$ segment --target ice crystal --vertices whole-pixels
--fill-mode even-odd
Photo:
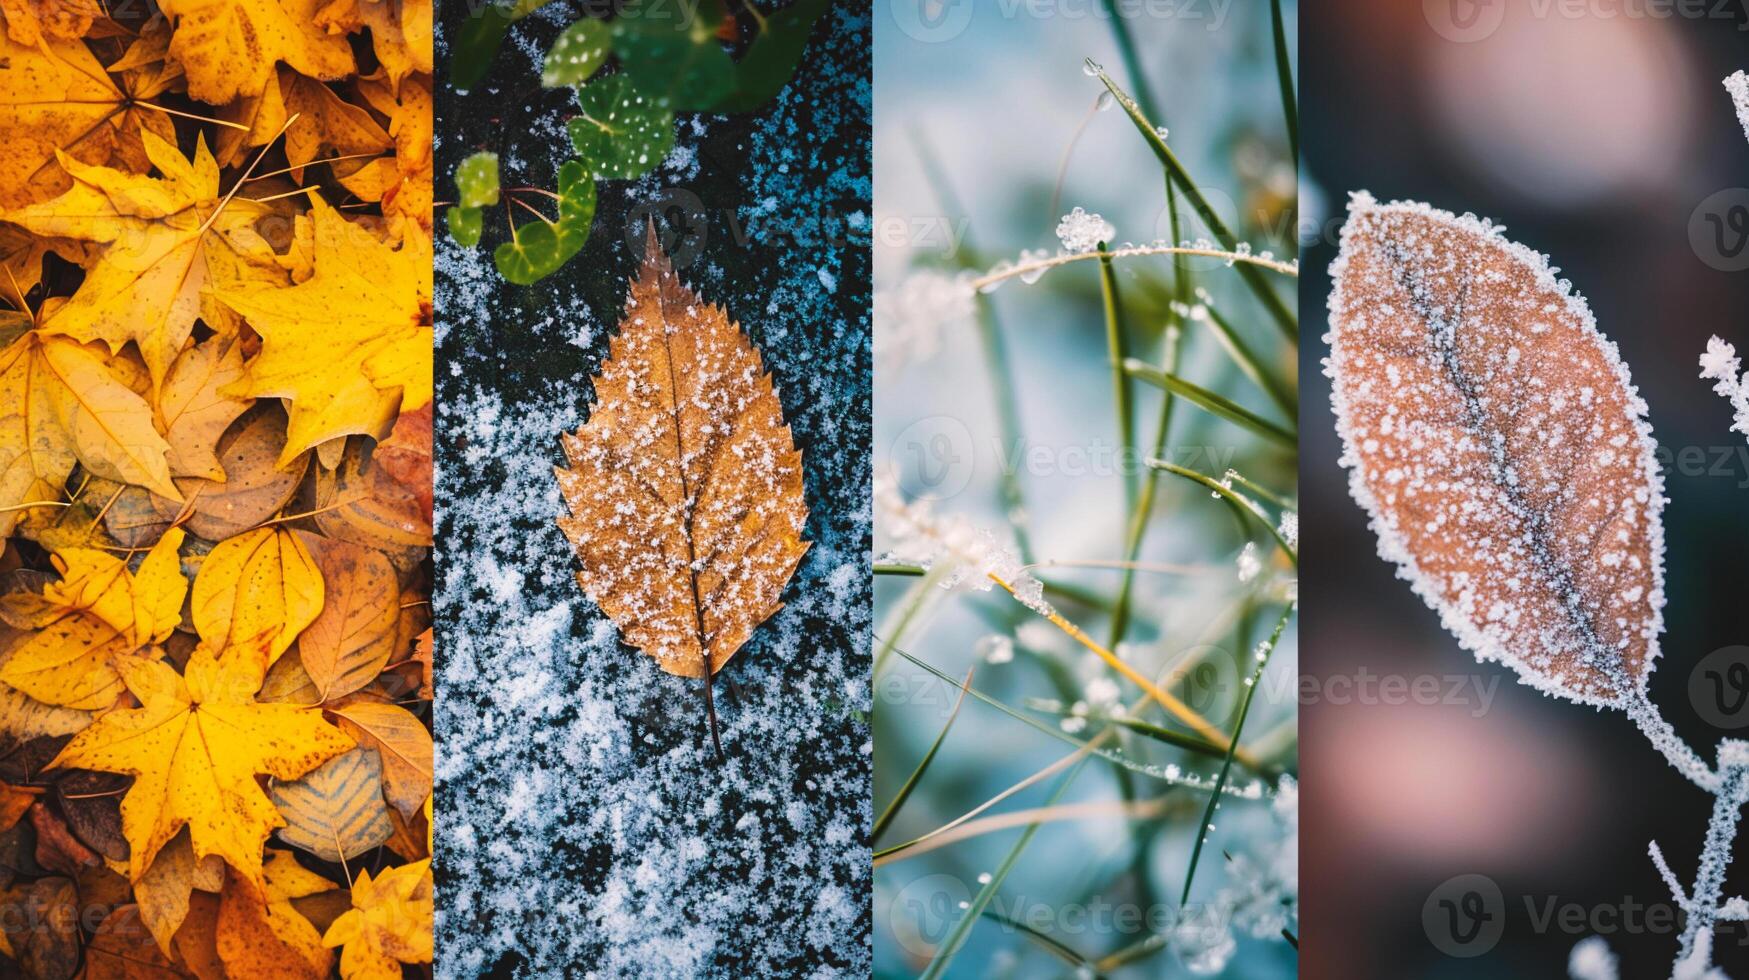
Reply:
[[[1109,242],[1115,234],[1115,227],[1098,214],[1088,212],[1077,206],[1061,218],[1056,233],[1064,249],[1069,253],[1076,254],[1092,251],[1102,242]]]
[[[1618,960],[1604,939],[1599,936],[1590,936],[1577,943],[1569,954],[1568,970],[1571,980],[1619,980],[1619,967]]]
[[[1741,364],[1733,345],[1715,336],[1709,338],[1707,349],[1699,358],[1701,379],[1714,380],[1713,391],[1731,402],[1734,414],[1732,430],[1749,435],[1749,375],[1740,373]]]
[[[987,529],[975,525],[962,515],[937,516],[929,501],[907,502],[890,472],[882,470],[874,479],[874,500],[883,533],[890,536],[891,553],[899,560],[927,565],[944,572],[939,581],[942,588],[990,591],[997,577],[1013,589],[1017,599],[1041,614],[1052,610],[1043,597],[1043,586],[1024,566],[1015,552]]]
[[[969,324],[975,315],[975,293],[968,276],[933,270],[921,270],[906,277],[895,287],[875,291],[873,298],[874,355],[884,364],[897,365],[928,360],[940,350],[943,334]]]
[[[1746,137],[1749,137],[1749,75],[1740,70],[1723,80],[1723,84],[1731,96],[1740,122],[1744,129]]]
[[[1291,548],[1298,549],[1298,533],[1299,529],[1297,511],[1284,511],[1277,527],[1278,532]]]
[[[980,638],[975,644],[974,651],[978,658],[989,664],[996,665],[1012,662],[1014,655],[1014,640],[1006,634],[989,634]]]
[[[1244,582],[1250,582],[1261,572],[1262,565],[1257,553],[1255,542],[1247,542],[1237,559],[1239,581]]]

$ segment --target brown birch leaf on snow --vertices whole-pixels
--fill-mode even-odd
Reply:
[[[1527,684],[1582,703],[1618,708],[1643,693],[1658,654],[1663,590],[1662,484],[1645,407],[1614,344],[1600,334],[1586,303],[1537,252],[1508,240],[1491,223],[1410,203],[1381,204],[1361,193],[1351,202],[1331,292],[1328,373],[1352,493],[1370,514],[1380,549],[1469,651],[1515,668]]]
[[[759,353],[721,308],[706,303],[685,287],[658,248],[652,226],[641,271],[631,285],[623,318],[594,386],[596,399],[587,425],[561,439],[570,467],[554,470],[571,515],[557,521],[580,558],[579,582],[631,644],[646,652],[668,673],[702,679],[715,734],[709,677],[722,668],[761,623],[781,608],[780,596],[809,545],[800,538],[806,515],[800,456]]]

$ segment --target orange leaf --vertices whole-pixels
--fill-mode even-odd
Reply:
[[[1343,232],[1330,307],[1333,401],[1353,493],[1370,514],[1380,548],[1469,650],[1514,667],[1528,684],[1583,703],[1616,707],[1643,690],[1658,652],[1663,589],[1662,486],[1645,409],[1614,346],[1599,333],[1587,306],[1536,252],[1507,240],[1490,224],[1411,203],[1383,205],[1357,194]]]

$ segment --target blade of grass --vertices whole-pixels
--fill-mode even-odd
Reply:
[[[1109,666],[1145,692],[1164,709],[1211,742],[1226,745],[1230,742],[1218,729],[1186,704],[1163,690],[1142,674],[1096,642],[1077,626],[1047,607],[1034,610],[1101,659]],[[1013,587],[997,575],[990,573],[989,578],[1011,594],[1015,594]],[[1240,753],[1248,766],[1254,766],[1254,760],[1241,749]]]
[[[1238,251],[1239,240],[1214,210],[1188,173],[1135,100],[1100,67],[1090,61],[1088,66],[1112,94],[1185,193],[1187,199],[1209,230],[1227,249]],[[1297,342],[1298,332],[1297,319],[1279,295],[1274,291],[1258,269],[1242,262],[1234,266],[1286,337]]]
[[[944,574],[943,569],[948,566],[943,564],[930,567],[906,592],[892,616],[892,625],[884,629],[889,639],[883,641],[876,654],[871,675],[878,680],[888,658],[928,601]]]
[[[1108,645],[1115,649],[1127,635],[1137,560],[1152,513],[1156,496],[1158,471],[1145,467],[1146,472],[1137,498],[1130,512],[1124,545],[1123,558],[1125,565],[1112,615]],[[1160,411],[1156,426],[1152,457],[1157,458],[1165,455],[1176,399],[1171,391],[1163,389]],[[1176,371],[1182,330],[1177,322],[1168,322],[1162,346],[1162,358],[1167,372]]]
[[[876,575],[886,575],[916,577],[924,576],[928,570],[926,566],[916,564],[896,562],[882,562],[878,561],[872,564],[872,572]]]
[[[965,693],[1040,732],[1079,749],[1085,749],[1104,760],[1129,771],[1159,780],[1166,781],[1163,775],[1145,765],[1107,751],[1100,747],[1098,738],[1087,741],[1080,740],[1063,732],[1057,727],[1045,724],[1014,709],[997,699],[974,688],[966,688]],[[905,660],[950,684],[958,683],[953,678],[932,665],[899,648],[894,651]]]
[[[1088,980],[1097,980],[1101,976],[1092,962],[1064,943],[1026,924],[990,910],[986,910],[983,915],[1007,929],[1019,932],[1047,952],[1078,971]]]
[[[1279,407],[1287,418],[1298,421],[1297,395],[1283,382],[1275,377],[1262,360],[1244,341],[1231,324],[1215,305],[1206,290],[1198,290],[1198,297],[1201,310],[1206,316],[1205,322],[1212,328],[1222,348],[1245,375]]]
[[[1029,825],[970,903],[965,915],[958,921],[925,970],[918,980],[939,980],[946,976],[948,968],[969,937],[971,930],[1042,824],[1034,823]],[[1070,787],[1088,759],[1083,758],[1060,780],[1047,803],[1056,804]]]
[[[1165,797],[1133,802],[1115,801],[1089,801],[1077,803],[1052,805],[1014,811],[956,823],[906,849],[903,853],[877,852],[874,856],[874,866],[879,867],[921,856],[932,851],[969,839],[1035,822],[1047,823],[1117,816],[1141,822],[1156,818],[1167,812],[1169,800]]]
[[[948,718],[932,744],[895,796],[877,819],[870,839],[872,843],[877,843],[905,803],[912,792],[924,775],[944,742],[958,715],[973,677],[973,670],[969,669]]]
[[[1293,503],[1246,477],[1236,469],[1228,469],[1225,474],[1225,478],[1243,487],[1252,493],[1284,511],[1290,511],[1298,509]]]
[[[1297,550],[1289,544],[1276,526],[1254,501],[1235,492],[1221,482],[1197,471],[1162,460],[1155,459],[1147,461],[1147,465],[1170,472],[1200,484],[1219,495],[1237,509],[1265,527],[1297,568]]]
[[[1281,0],[1271,0],[1274,50],[1280,91],[1290,151],[1298,171],[1299,143],[1296,95],[1286,36]]]
[[[1122,365],[1124,372],[1136,378],[1172,392],[1201,408],[1292,450],[1298,450],[1298,435],[1265,419],[1225,397],[1132,357]]]
[[[1121,315],[1118,287],[1106,243],[1100,242],[1098,246],[1100,257],[1100,280],[1107,340],[1118,425],[1119,446],[1126,459],[1132,453],[1135,441],[1132,385],[1124,366],[1129,362],[1128,342]],[[1135,510],[1136,484],[1135,474],[1126,472],[1123,476],[1125,513],[1131,513]]]
[[[1262,677],[1285,629],[1297,606],[1297,601],[1288,603],[1269,637],[1259,648],[1256,654],[1256,666],[1246,681],[1246,690],[1235,725],[1233,745],[1237,745],[1242,733]],[[1194,878],[1214,814],[1221,800],[1222,792],[1231,771],[1233,760],[1229,752],[1229,758],[1224,762],[1217,778],[1215,791],[1211,794],[1209,804],[1199,825],[1180,899],[1181,908],[1188,901]]]

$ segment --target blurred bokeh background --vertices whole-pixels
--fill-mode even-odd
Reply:
[[[1416,200],[1505,223],[1508,236],[1547,253],[1590,302],[1603,332],[1621,346],[1667,457],[1667,628],[1651,698],[1707,759],[1720,738],[1744,733],[1690,698],[1690,677],[1708,653],[1749,640],[1742,587],[1749,534],[1749,455],[1726,406],[1696,375],[1709,334],[1749,344],[1749,148],[1720,79],[1749,63],[1749,23],[1742,4],[1544,4],[1483,0],[1328,0],[1301,24],[1304,213],[1302,503],[1306,514],[1302,667],[1312,677],[1440,676],[1466,692],[1434,704],[1306,704],[1302,709],[1305,806],[1303,975],[1311,978],[1564,977],[1569,949],[1583,936],[1600,930],[1622,959],[1622,977],[1667,976],[1676,946],[1667,893],[1646,854],[1657,839],[1680,878],[1691,881],[1712,801],[1677,775],[1623,717],[1541,697],[1498,666],[1476,666],[1376,552],[1364,515],[1348,496],[1320,364],[1330,262],[1349,191]],[[1440,953],[1422,914],[1459,875],[1483,875],[1498,886],[1504,915],[1498,942],[1470,946],[1471,959]],[[1741,923],[1721,934],[1718,961],[1733,976],[1749,970]],[[1549,909],[1580,908],[1587,923],[1575,929],[1537,921]],[[1739,859],[1725,894],[1749,888],[1749,868]]]
[[[1012,280],[987,297],[1012,379],[1020,445],[1005,443],[990,345],[969,320],[904,335],[882,335],[882,297],[891,304],[920,270],[983,269],[1032,249],[1056,252],[1058,218],[1079,206],[1112,223],[1114,244],[1171,238],[1161,166],[1122,110],[1098,108],[1102,84],[1082,71],[1089,57],[1136,91],[1104,3],[878,0],[875,15],[875,464],[944,517],[966,519],[1012,545],[1022,532],[1041,563],[1121,559],[1127,510],[1098,270],[1091,261],[1056,269],[1034,285]],[[1119,3],[1170,144],[1226,221],[1256,249],[1292,254],[1296,181],[1285,129],[1267,3]],[[1258,527],[1243,528],[1208,490],[1162,475],[1141,558],[1169,569],[1138,572],[1124,658],[1147,673],[1190,659],[1206,665],[1181,690],[1217,724],[1230,729],[1253,647],[1280,615],[1293,574]],[[1207,794],[1135,776],[1127,790],[1146,800],[1163,795],[1163,811],[1143,821],[1106,816],[1044,824],[1002,884],[996,907],[1019,918],[1042,912],[1047,935],[1091,960],[1131,948],[1160,930],[1112,924],[1115,905],[1174,916]],[[1134,701],[1138,691],[1054,628],[1001,593],[936,591],[905,624],[899,647],[957,679],[975,667],[974,686],[1026,716],[1085,738],[1099,730],[1053,714],[1046,702]],[[921,973],[962,909],[1022,836],[1020,824],[877,867],[874,913],[877,975],[903,978]],[[969,698],[938,754],[876,852],[951,821],[1068,754],[1073,747]],[[875,680],[875,814],[890,802],[947,720],[955,689],[893,655]],[[1167,458],[1219,478],[1228,466],[1289,499],[1294,495],[1295,454],[1181,402],[1172,426]],[[1293,844],[1291,831],[1264,800],[1233,800],[1219,811],[1189,902],[1205,908],[1245,881],[1234,862],[1268,865]],[[1117,263],[1118,286],[1133,355],[1158,364],[1173,291],[1171,259],[1145,256]],[[945,975],[956,977],[1063,977],[1074,971],[1036,939],[984,919]],[[1192,263],[1195,282],[1290,386],[1298,357],[1230,267],[1204,259]],[[1246,724],[1246,742],[1268,749],[1276,771],[1295,771],[1295,629],[1289,628]],[[1121,571],[1060,565],[1035,569],[1061,611],[1104,643]],[[1293,424],[1233,367],[1204,324],[1187,328],[1180,374],[1288,427]],[[1292,977],[1298,957],[1277,929],[1258,939],[1240,928],[1225,976]],[[1077,777],[1060,802],[1114,807],[1126,799],[1119,768],[1096,758]],[[1191,976],[1183,950],[1168,942],[1100,973],[1114,978]],[[1123,748],[1145,762],[1213,775],[1220,762],[1128,735]],[[876,635],[891,638],[917,579],[877,577]],[[1058,784],[1054,775],[1004,800],[983,817],[1042,806]],[[1159,412],[1158,392],[1137,383],[1137,439],[1151,448]],[[1004,500],[1001,468],[1017,459],[1022,509]],[[1263,570],[1242,580],[1239,556],[1255,540]],[[876,553],[892,544],[889,523],[876,511]],[[1295,280],[1270,274],[1292,307]],[[1206,235],[1185,209],[1184,239]],[[1297,13],[1290,2],[1284,11],[1290,40]]]

